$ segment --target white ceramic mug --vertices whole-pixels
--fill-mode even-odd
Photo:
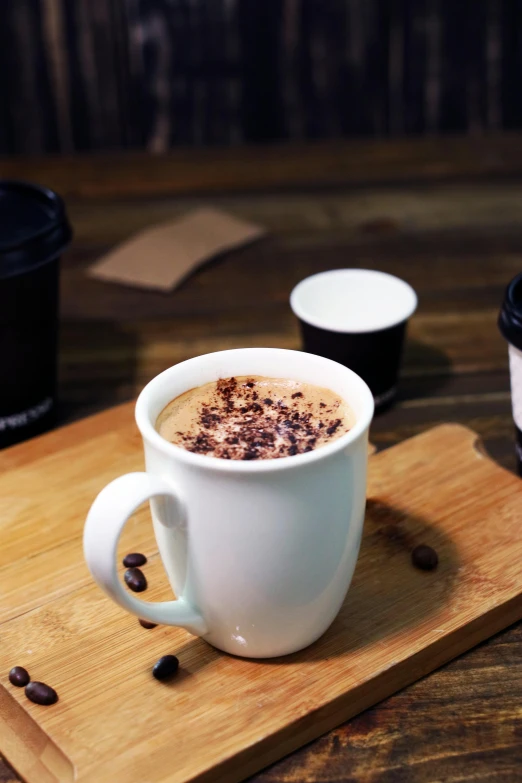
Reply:
[[[257,348],[224,351],[197,357],[170,368],[152,380],[141,393],[136,404],[136,421],[144,442],[146,472],[128,474],[116,479],[101,491],[89,511],[84,532],[84,553],[91,573],[101,588],[115,601],[130,612],[151,622],[182,627],[218,648],[240,656],[265,658],[291,653],[306,647],[323,634],[338,613],[350,584],[359,551],[365,510],[368,432],[373,413],[373,396],[364,382],[349,369],[322,357],[289,350]],[[349,402],[357,422],[347,434],[312,452],[270,460],[232,461],[191,453],[164,440],[155,429],[155,420],[168,402],[187,390],[221,378],[248,375],[289,378],[329,388]],[[150,499],[155,535],[165,570],[177,599],[161,603],[147,603],[131,595],[118,579],[116,556],[118,540],[126,521],[139,505]]]

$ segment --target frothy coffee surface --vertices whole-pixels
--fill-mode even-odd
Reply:
[[[352,411],[343,399],[328,389],[292,380],[257,376],[246,376],[221,379],[190,390],[171,401],[160,414],[155,427],[163,438],[191,452],[225,459],[240,460],[271,459],[309,452],[337,439],[353,426],[354,418]]]

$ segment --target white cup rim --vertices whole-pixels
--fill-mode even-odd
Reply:
[[[418,301],[416,293],[408,283],[400,278],[385,272],[376,270],[352,268],[330,270],[312,275],[300,281],[293,289],[290,296],[290,305],[294,313],[301,321],[323,330],[343,334],[360,334],[381,331],[407,321],[416,309]],[[340,286],[356,280],[367,280],[369,290],[374,286],[387,287],[402,297],[402,307],[395,307],[393,314],[387,313],[382,309],[373,324],[358,324],[353,321],[345,327],[340,326],[328,320],[328,316],[319,316],[308,309],[305,300],[305,295],[317,287],[324,286],[327,282],[337,293]]]
[[[164,455],[186,464],[202,469],[231,473],[260,473],[299,468],[327,458],[341,451],[354,442],[369,428],[374,413],[374,402],[372,393],[366,383],[353,371],[336,362],[316,355],[292,350],[272,348],[245,348],[228,350],[201,355],[177,364],[159,374],[146,385],[140,394],[136,403],[135,414],[136,423],[143,439]],[[253,358],[275,354],[284,359],[290,356],[297,356],[319,368],[328,365],[350,382],[356,390],[362,402],[362,410],[356,416],[356,422],[348,432],[332,442],[310,452],[274,459],[244,461],[238,460],[226,460],[221,458],[193,453],[167,441],[156,431],[152,417],[151,406],[159,389],[172,378],[214,357],[232,361],[240,355],[250,354]],[[292,377],[292,373],[272,377]]]

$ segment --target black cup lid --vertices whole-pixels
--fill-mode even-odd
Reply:
[[[0,277],[8,277],[19,274],[59,256],[71,240],[72,234],[62,199],[54,192],[44,187],[29,183],[10,180],[0,180]]]
[[[499,329],[508,342],[517,348],[522,350],[522,272],[508,284],[498,321]]]

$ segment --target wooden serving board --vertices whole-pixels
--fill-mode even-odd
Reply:
[[[365,534],[354,579],[343,608],[327,633],[315,645],[293,656],[261,662],[227,656],[181,630],[160,627],[147,631],[105,597],[90,579],[82,559],[81,530],[89,504],[102,486],[121,472],[142,468],[141,445],[127,405],[0,454],[0,525],[3,543],[0,553],[1,637],[0,656],[0,750],[28,783],[170,783],[239,781],[429,672],[522,616],[522,537],[520,533],[521,481],[483,456],[474,433],[458,425],[444,425],[371,457]],[[144,595],[155,600],[169,597],[148,519],[145,508],[128,524],[121,551],[144,551],[150,558],[145,568],[151,589]],[[55,706],[40,707],[7,681],[7,671],[15,664],[27,666],[33,678],[54,685],[61,698]],[[435,546],[441,560],[436,572],[422,573],[411,566],[410,551],[418,542]],[[156,659],[167,652],[179,655],[180,675],[170,684],[157,683],[149,673]]]

